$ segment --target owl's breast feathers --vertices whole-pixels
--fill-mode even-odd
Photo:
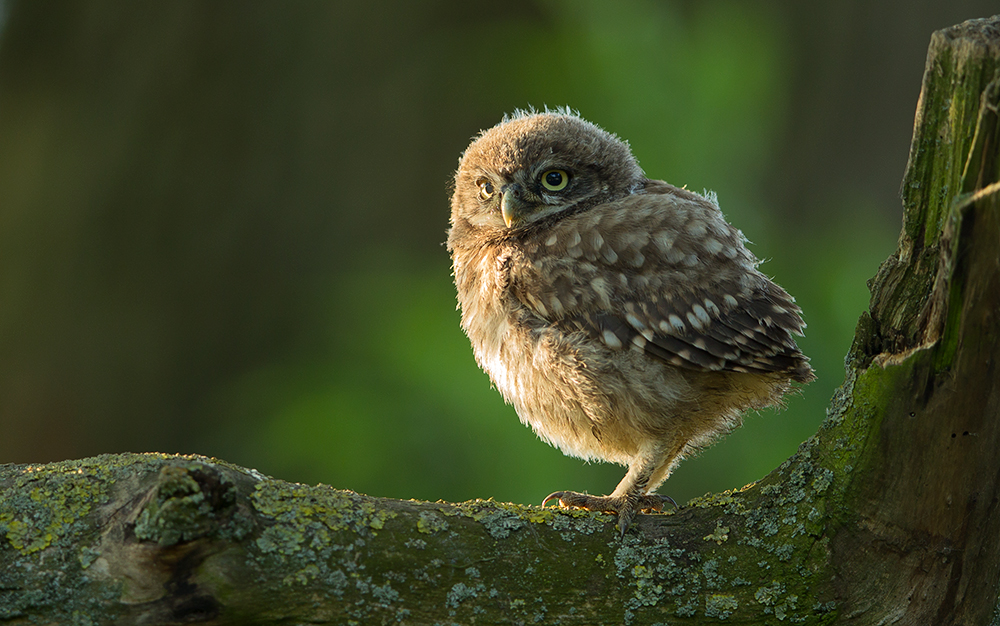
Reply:
[[[613,351],[635,349],[671,365],[700,370],[785,374],[798,382],[809,382],[815,376],[791,335],[801,333],[805,325],[792,297],[756,269],[757,261],[746,248],[742,234],[726,223],[712,196],[704,197],[659,181],[649,181],[644,191],[549,222],[549,228],[530,230],[515,238],[502,259],[503,288],[539,318],[565,332],[583,331]]]

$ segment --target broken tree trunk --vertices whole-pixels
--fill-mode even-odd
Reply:
[[[479,501],[456,504],[378,499],[330,488],[286,483],[216,460],[199,457],[124,454],[44,465],[0,466],[0,617],[5,623],[158,624],[400,623],[405,624],[492,623],[631,624],[727,622],[755,624],[995,624],[1000,584],[1000,131],[1000,18],[968,22],[933,34],[903,189],[905,216],[899,247],[874,278],[871,310],[861,318],[842,385],[820,430],[795,455],[754,486],[696,500],[674,513],[640,517],[625,539],[618,539],[612,516]]]

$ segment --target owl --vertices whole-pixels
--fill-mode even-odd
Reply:
[[[476,360],[506,400],[541,439],[578,458],[624,464],[628,472],[609,496],[557,490],[542,501],[616,514],[618,530],[624,535],[637,512],[661,509],[667,498],[655,493],[680,460],[740,425],[742,412],[778,404],[795,382],[806,383],[815,375],[793,338],[806,327],[792,296],[760,272],[741,232],[726,222],[713,193],[699,194],[645,176],[626,142],[568,110],[517,112],[478,136],[463,153],[455,176],[447,244],[451,256],[463,331],[469,336]]]

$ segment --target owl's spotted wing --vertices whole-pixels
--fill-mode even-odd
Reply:
[[[615,349],[636,348],[644,350],[648,355],[677,366],[713,371],[722,370],[742,372],[789,372],[795,379],[810,380],[811,376],[803,356],[793,340],[792,333],[800,331],[802,323],[793,304],[781,298],[785,293],[775,294],[755,294],[745,301],[726,308],[716,305],[712,297],[691,293],[656,302],[637,299],[623,303],[624,315],[619,311],[581,312],[558,321],[560,326],[569,330],[582,330]]]
[[[713,200],[657,182],[642,192],[559,221],[523,248],[525,256],[520,267],[514,266],[514,294],[538,315],[567,331],[583,331],[613,349],[640,349],[652,357],[677,366],[703,370],[749,372],[784,372],[803,382],[813,379],[811,369],[792,337],[804,328],[799,309],[786,292],[756,270],[756,259],[744,248],[742,235],[726,223]]]

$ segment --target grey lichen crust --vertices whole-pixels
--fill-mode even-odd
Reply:
[[[721,512],[740,515],[753,536],[722,530],[719,524],[687,543],[662,536],[617,538],[611,517],[582,511],[567,512],[483,501],[453,505],[408,502],[391,503],[389,512],[378,506],[390,503],[318,487],[262,484],[254,497],[258,509],[284,523],[271,527],[256,541],[263,566],[289,572],[280,583],[290,587],[301,585],[340,601],[347,616],[361,623],[382,616],[406,623],[416,610],[465,624],[478,618],[506,622],[563,620],[567,623],[598,617],[628,623],[648,623],[651,616],[703,616],[727,619],[739,612],[758,621],[767,616],[794,623],[832,614],[833,603],[813,597],[808,588],[817,566],[808,562],[810,550],[800,551],[796,541],[811,547],[816,537],[806,538],[808,521],[800,523],[777,489],[771,491],[785,518],[748,508],[746,492],[730,493],[695,504],[716,519]],[[830,486],[805,458],[790,473],[798,478],[788,498],[808,510]],[[785,584],[791,569],[795,583]]]
[[[114,455],[40,466],[7,465],[0,474],[0,585],[0,618],[96,624],[147,620],[156,623],[198,618],[228,623],[250,614],[262,620],[304,619],[362,623],[385,620],[398,623],[545,622],[582,623],[592,619],[641,624],[673,617],[702,616],[733,621],[775,618],[788,623],[830,614],[829,599],[812,597],[808,589],[826,557],[812,515],[831,482],[805,450],[773,479],[789,486],[747,489],[699,499],[681,513],[642,517],[635,535],[619,539],[612,516],[584,511],[566,511],[478,500],[457,504],[386,500],[326,487],[286,483],[212,459],[163,455]]]

